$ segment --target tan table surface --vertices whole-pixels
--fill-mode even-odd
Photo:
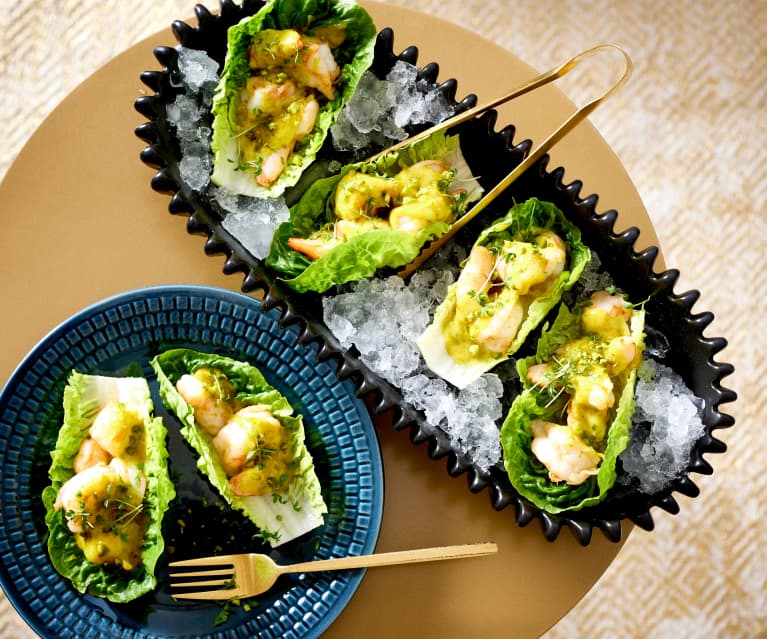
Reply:
[[[651,219],[663,244],[667,264],[682,269],[679,291],[697,287],[704,292],[699,309],[718,314],[711,335],[725,334],[732,342],[723,359],[736,363],[738,373],[726,381],[740,393],[737,429],[721,435],[732,448],[728,455],[713,458],[715,478],[696,478],[704,493],[698,500],[682,500],[678,518],[656,512],[656,532],[635,531],[596,588],[546,636],[757,637],[767,629],[767,543],[760,521],[766,485],[759,461],[766,444],[747,423],[765,397],[763,384],[745,381],[764,379],[763,336],[752,329],[765,323],[765,170],[765,4],[760,2],[674,4],[591,1],[578,6],[556,2],[420,2],[371,5],[378,26],[394,26],[397,48],[418,43],[421,63],[438,60],[442,78],[457,77],[460,95],[471,92],[486,100],[531,73],[520,59],[541,70],[598,41],[616,41],[628,49],[637,65],[633,82],[592,118],[618,154],[619,160],[589,125],[580,128],[552,155],[570,177],[584,180],[584,194],[599,192],[599,210],[618,208],[626,225],[640,223],[644,243],[656,243]],[[29,0],[6,6],[0,19],[0,76],[5,92],[0,103],[7,172],[0,191],[3,333],[0,366],[1,382],[40,336],[81,307],[120,290],[156,283],[188,282],[238,289],[240,277],[220,274],[221,258],[204,257],[201,239],[185,235],[183,219],[166,214],[167,198],[149,190],[150,171],[137,160],[142,144],[131,132],[143,119],[131,107],[142,88],[138,72],[159,67],[150,52],[156,44],[174,44],[171,35],[139,42],[191,10],[187,2],[114,2],[46,3]],[[457,637],[503,632],[514,637],[537,636],[575,605],[606,568],[619,548],[596,534],[590,548],[580,548],[565,530],[556,544],[544,542],[536,524],[519,530],[510,511],[495,514],[485,496],[470,495],[463,479],[452,480],[404,435],[379,428],[386,477],[386,503],[378,550],[494,538],[502,547],[496,559],[369,572],[350,605],[325,636]],[[569,106],[554,90],[502,111],[502,120],[516,123],[520,136],[539,139]],[[604,86],[599,68],[564,88],[575,101]],[[1,636],[32,636],[4,599],[0,619]],[[67,97],[74,85],[117,56]],[[418,15],[397,5],[406,4],[424,12]],[[496,84],[498,69],[504,71],[504,84]],[[639,186],[641,199],[621,163]],[[701,54],[705,64],[691,64]]]

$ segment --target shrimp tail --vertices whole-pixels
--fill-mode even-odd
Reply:
[[[313,260],[318,259],[325,255],[333,248],[335,243],[315,239],[297,238],[293,237],[288,239],[287,244],[289,248],[300,253]]]

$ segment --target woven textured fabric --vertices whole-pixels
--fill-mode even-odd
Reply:
[[[694,501],[681,497],[679,516],[656,512],[654,532],[635,531],[600,581],[572,611],[546,634],[546,638],[621,637],[742,639],[767,636],[767,528],[761,523],[767,495],[767,477],[761,464],[767,456],[767,439],[758,413],[767,402],[767,362],[764,329],[767,310],[767,3],[763,0],[682,0],[675,2],[623,0],[395,0],[396,4],[440,16],[486,37],[538,69],[548,68],[575,52],[605,41],[622,45],[630,54],[636,67],[630,83],[590,118],[621,160],[636,185],[658,235],[667,266],[682,271],[676,293],[698,288],[702,294],[693,312],[712,311],[716,317],[706,334],[727,337],[730,343],[721,356],[737,370],[724,384],[738,392],[738,402],[721,408],[735,417],[737,426],[717,435],[728,444],[727,454],[707,458],[716,471],[713,477],[694,476],[702,494]],[[193,3],[184,0],[119,2],[115,0],[6,0],[0,4],[0,178],[41,121],[79,83],[123,49],[193,12]],[[0,601],[0,637],[29,637],[33,635],[3,597]],[[590,96],[580,93],[589,83],[589,77],[565,90],[575,102]]]

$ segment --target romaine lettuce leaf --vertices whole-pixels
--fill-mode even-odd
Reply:
[[[361,76],[373,61],[376,28],[369,14],[353,0],[273,0],[264,5],[254,16],[246,18],[228,30],[228,48],[223,70],[214,98],[212,110],[214,116],[211,149],[214,154],[212,182],[233,192],[254,197],[267,198],[280,196],[286,188],[295,184],[304,170],[314,160],[339,112],[354,92]],[[248,65],[248,48],[255,34],[265,29],[292,29],[303,31],[326,25],[345,25],[346,39],[333,53],[341,72],[338,82],[340,89],[333,99],[322,104],[313,131],[299,142],[288,160],[288,164],[276,182],[266,188],[257,184],[252,173],[238,169],[238,151],[236,137],[236,115],[240,102],[240,93],[250,72]]]
[[[51,453],[52,463],[49,472],[51,485],[45,488],[42,496],[46,511],[46,522],[49,532],[47,547],[52,562],[56,570],[70,581],[78,591],[118,602],[130,601],[154,589],[157,583],[154,573],[156,564],[164,549],[164,543],[161,530],[163,516],[176,492],[168,475],[166,439],[167,432],[161,419],[152,417],[153,406],[147,381],[142,378],[122,378],[88,375],[72,371],[63,396],[64,417],[55,448]],[[144,512],[149,516],[144,547],[141,556],[142,564],[129,573],[114,566],[97,565],[87,561],[66,524],[63,511],[53,509],[60,487],[74,475],[73,461],[98,412],[113,399],[125,404],[127,408],[142,417],[146,427],[146,460],[143,469],[147,484],[144,500]]]
[[[539,462],[531,451],[532,435],[528,424],[535,419],[557,422],[565,407],[564,400],[552,402],[549,394],[537,390],[527,378],[527,369],[534,364],[548,361],[560,346],[580,336],[580,317],[562,304],[551,327],[545,327],[538,344],[536,355],[520,360],[516,365],[525,389],[514,401],[501,429],[501,439],[505,467],[512,484],[519,493],[541,509],[551,513],[576,510],[596,505],[606,497],[616,480],[616,459],[627,446],[634,407],[634,391],[637,373],[635,368],[618,378],[616,385],[618,400],[608,432],[601,464],[597,474],[579,486],[571,486],[563,482],[552,482],[544,465]],[[635,310],[630,327],[632,336],[641,349],[644,343],[644,310]]]
[[[258,369],[250,364],[219,355],[207,354],[188,349],[173,349],[156,356],[151,363],[159,382],[161,395],[166,406],[174,412],[182,423],[181,433],[199,455],[197,466],[232,507],[244,513],[260,530],[273,547],[283,544],[321,525],[327,509],[321,494],[321,486],[315,472],[312,458],[305,444],[305,434],[301,416],[297,416],[286,398],[268,384]],[[246,404],[263,404],[269,406],[272,413],[291,434],[292,457],[296,465],[286,494],[259,496],[239,496],[234,493],[225,471],[212,444],[212,437],[196,425],[193,410],[176,390],[175,384],[182,375],[193,372],[202,367],[216,368],[225,374],[234,387],[238,399]]]
[[[514,339],[504,356],[490,354],[459,362],[453,360],[447,349],[443,328],[444,324],[454,315],[456,304],[456,283],[451,286],[445,299],[436,310],[433,321],[419,338],[418,343],[425,360],[431,370],[458,387],[463,388],[489,370],[512,355],[520,348],[531,331],[535,329],[547,314],[560,300],[563,292],[570,289],[578,280],[591,256],[590,250],[582,243],[580,230],[570,222],[554,204],[531,198],[523,203],[514,205],[505,216],[495,221],[480,234],[475,244],[484,246],[505,240],[517,239],[532,227],[552,230],[563,239],[567,247],[567,260],[566,267],[553,283],[546,295],[536,297],[528,306],[523,320]]]
[[[338,245],[318,259],[312,261],[288,247],[287,240],[292,237],[306,237],[336,221],[331,207],[336,187],[342,177],[352,170],[392,177],[405,168],[423,160],[433,159],[444,160],[456,173],[452,183],[468,189],[462,205],[464,212],[468,204],[481,198],[482,191],[461,152],[458,136],[446,136],[440,132],[399,151],[387,154],[371,162],[361,162],[345,166],[339,174],[315,182],[291,209],[290,220],[280,225],[275,233],[269,253],[266,258],[266,265],[285,276],[284,282],[298,292],[314,291],[323,292],[332,286],[373,276],[381,268],[402,266],[412,261],[427,242],[445,233],[450,226],[445,222],[434,222],[417,233],[380,229],[357,235]]]

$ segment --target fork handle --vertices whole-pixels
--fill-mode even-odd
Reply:
[[[497,552],[497,544],[490,542],[482,543],[426,548],[392,552],[318,560],[284,566],[280,566],[280,573],[285,574],[291,573],[362,568],[436,561],[494,554]]]

